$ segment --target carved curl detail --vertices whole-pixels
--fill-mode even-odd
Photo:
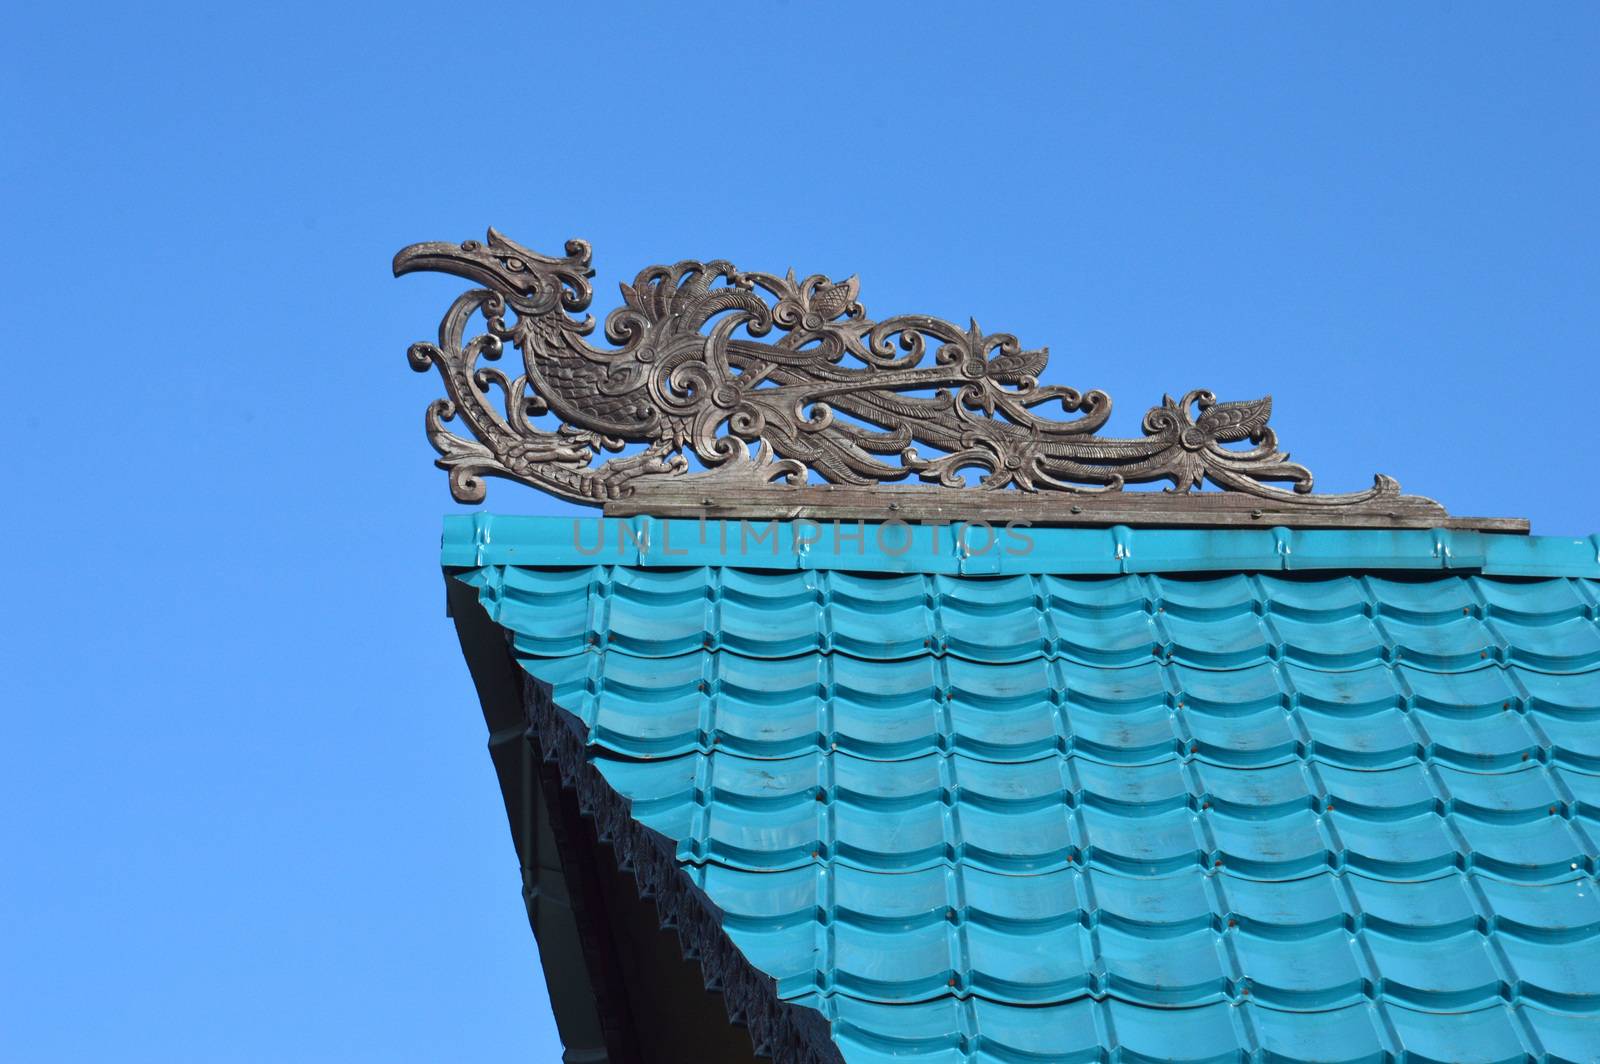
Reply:
[[[1168,492],[1188,494],[1205,484],[1294,507],[1349,506],[1398,495],[1398,484],[1381,475],[1367,492],[1313,496],[1310,470],[1289,461],[1268,425],[1271,398],[1223,403],[1203,389],[1165,400],[1146,414],[1139,439],[1098,436],[1112,409],[1106,393],[1040,384],[1048,349],[1023,349],[1016,337],[917,314],[871,320],[859,300],[859,281],[745,272],[722,260],[649,267],[621,289],[624,304],[607,317],[603,334],[612,347],[592,346],[591,289],[591,247],[573,239],[559,259],[528,250],[491,229],[485,242],[413,244],[395,256],[394,272],[443,271],[483,285],[456,298],[442,319],[437,342],[414,343],[408,355],[414,370],[438,369],[447,394],[427,409],[426,429],[457,500],[481,502],[487,475],[517,480],[572,501],[601,505],[670,479],[693,476],[710,491],[804,485],[814,477],[835,485],[872,486],[915,478],[944,488],[995,491],[1119,492],[1130,484],[1169,481]],[[508,343],[523,356],[516,375],[496,365]],[[448,430],[459,418],[473,438]],[[481,319],[483,332],[467,337],[473,319]]]

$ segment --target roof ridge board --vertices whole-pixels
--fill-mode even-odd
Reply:
[[[900,521],[852,522],[848,535],[809,521],[740,522],[648,517],[614,518],[500,515],[480,512],[445,516],[442,561],[451,568],[504,564],[555,568],[603,564],[644,568],[677,568],[703,565],[781,571],[816,569],[902,574],[935,573],[964,576],[1022,575],[1034,573],[1087,576],[1174,572],[1353,572],[1376,571],[1470,572],[1517,577],[1600,577],[1600,533],[1586,538],[1511,535],[1458,529],[1153,529],[1118,525],[1100,528],[1033,527],[1026,529],[1026,544],[996,539],[984,550],[962,549],[948,523],[913,525]]]

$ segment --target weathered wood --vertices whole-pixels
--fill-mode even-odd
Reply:
[[[1452,517],[1435,501],[1418,496],[1396,495],[1379,506],[1298,509],[1247,496],[1217,492],[1178,494],[1155,491],[1069,495],[983,490],[959,492],[917,487],[864,488],[827,485],[749,488],[736,495],[695,492],[693,484],[665,482],[605,504],[604,515],[620,517],[648,514],[657,517],[804,520],[900,520],[925,523],[981,520],[997,525],[1012,521],[1038,526],[1101,527],[1118,524],[1155,527],[1451,528],[1526,534],[1530,528],[1527,519]]]
[[[1016,337],[913,313],[872,321],[859,301],[859,282],[742,271],[723,260],[648,267],[622,289],[624,304],[605,320],[609,349],[588,343],[592,269],[588,243],[569,240],[563,257],[543,256],[490,230],[486,242],[416,244],[395,256],[394,272],[449,272],[485,286],[458,296],[441,321],[438,341],[411,345],[412,368],[439,371],[447,394],[427,408],[426,429],[458,501],[481,502],[487,476],[505,477],[613,514],[1025,520],[1036,523],[1334,527],[1456,527],[1527,531],[1527,522],[1513,519],[1453,519],[1433,500],[1403,495],[1394,479],[1379,475],[1368,490],[1341,494],[1314,494],[1312,473],[1277,447],[1270,397],[1226,403],[1200,388],[1147,410],[1140,437],[1103,437],[1112,402],[1104,392],[1041,384],[1048,349],[1024,349]],[[522,354],[522,373],[514,376],[492,365],[508,343]],[[1171,483],[1165,495],[1124,490],[1129,484]],[[456,435],[444,426],[460,418],[476,439]],[[468,339],[468,325],[477,317],[485,331]]]

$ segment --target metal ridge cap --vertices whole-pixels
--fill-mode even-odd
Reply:
[[[818,570],[900,574],[997,575],[1354,571],[1460,572],[1499,576],[1600,578],[1600,533],[1583,538],[1514,535],[1453,528],[1411,529],[1295,529],[1283,527],[1239,529],[1139,528],[1124,525],[1096,528],[1037,527],[1018,522],[998,526],[979,521],[936,522],[825,520],[752,520],[632,517],[501,515],[483,512],[445,516],[441,562],[448,567],[503,565],[558,568],[603,564],[650,568],[720,566],[781,571]]]

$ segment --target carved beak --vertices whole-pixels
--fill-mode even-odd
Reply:
[[[506,272],[499,258],[478,241],[468,241],[463,243],[437,242],[418,243],[405,248],[396,254],[393,261],[394,276],[420,272],[440,272],[455,275],[503,291],[521,291],[527,286],[528,274],[516,280]]]

